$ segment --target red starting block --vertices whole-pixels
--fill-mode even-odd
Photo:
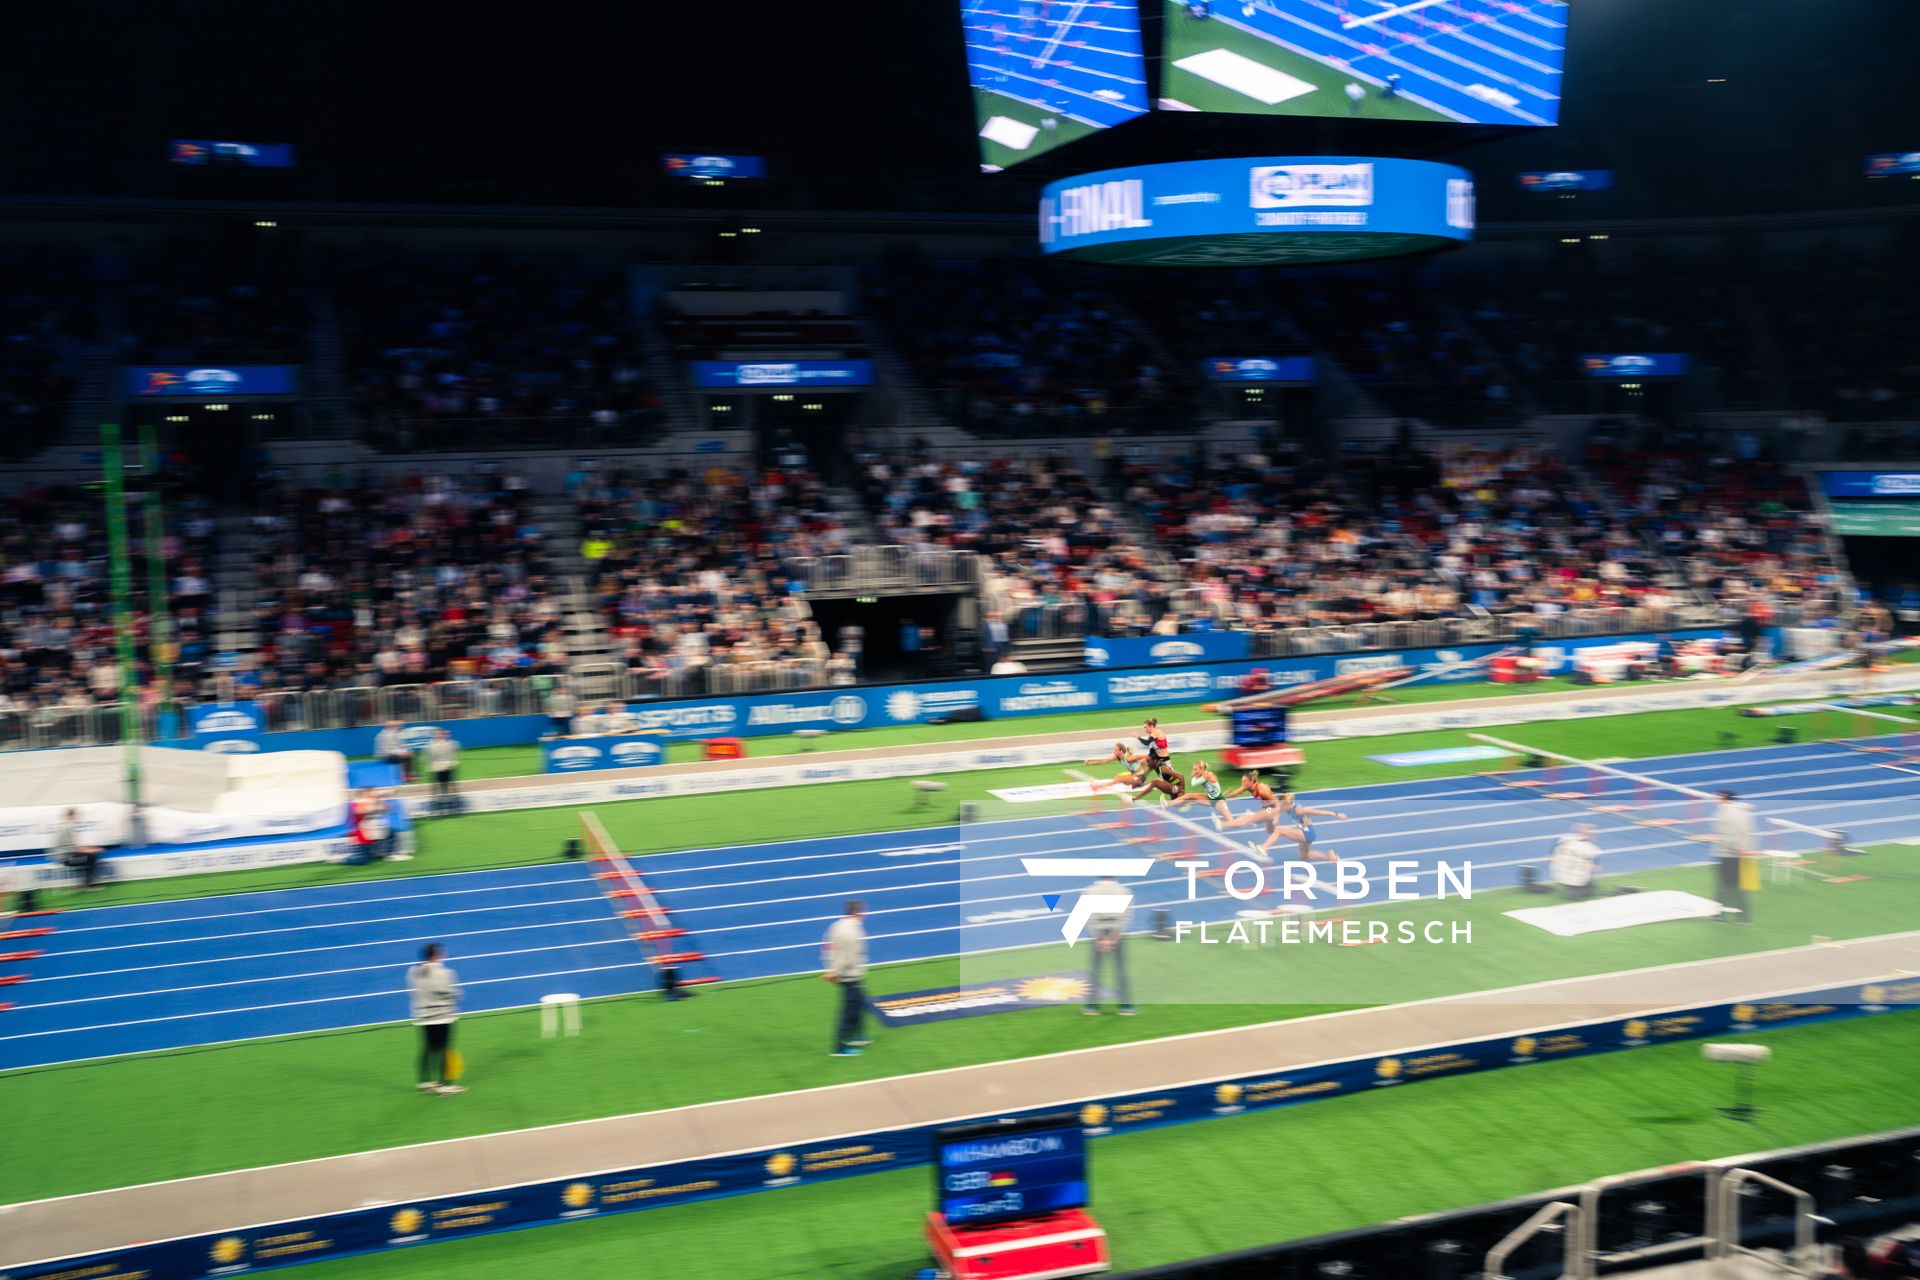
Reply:
[[[22,984],[27,981],[27,976],[23,974],[15,975],[0,975],[0,986],[10,986]]]
[[[0,940],[41,937],[53,934],[56,930],[51,926],[42,926],[22,930],[0,931]]]
[[[1043,1277],[1065,1277],[1095,1274],[1111,1268],[1105,1231],[1088,1213],[1075,1209],[981,1227],[952,1227],[940,1213],[928,1213],[924,1233],[928,1248],[943,1272],[954,1280],[1039,1280]]]
[[[22,951],[0,954],[0,963],[13,962],[21,962],[39,958],[45,953],[39,950]]]

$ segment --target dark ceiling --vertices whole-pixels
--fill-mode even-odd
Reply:
[[[1620,172],[1619,212],[1676,214],[1873,200],[1859,169],[1866,152],[1920,149],[1914,66],[1920,0],[1575,0],[1562,127],[1493,139],[1436,125],[1357,135],[1347,123],[1172,117],[1135,125],[1002,175],[974,175],[973,120],[959,45],[958,0],[661,0],[501,6],[259,0],[78,0],[17,15],[7,31],[7,73],[0,87],[0,178],[12,193],[126,196],[233,194],[236,177],[256,184],[240,194],[309,199],[548,204],[646,204],[662,198],[657,155],[669,148],[753,152],[770,156],[784,204],[1028,208],[1035,178],[1132,159],[1266,151],[1448,152],[1480,173],[1486,194],[1518,168],[1611,168]],[[296,142],[303,166],[295,175],[169,173],[159,161],[168,136]]]

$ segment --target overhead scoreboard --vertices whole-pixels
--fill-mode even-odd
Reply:
[[[1038,216],[1042,252],[1102,263],[1191,267],[1343,262],[1404,255],[1456,245],[1471,240],[1475,219],[1474,183],[1466,169],[1430,161],[1354,156],[1283,156],[1174,162],[1100,171],[1057,181],[1044,187]]]

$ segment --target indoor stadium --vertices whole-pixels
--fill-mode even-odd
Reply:
[[[1906,64],[1920,21],[1908,0],[850,0],[837,7],[606,6],[525,10],[82,0],[15,18],[0,122],[0,981],[0,1280],[522,1280],[1055,1280],[1728,1280],[1920,1278],[1920,146]]]

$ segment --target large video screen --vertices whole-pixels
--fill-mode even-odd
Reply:
[[[1090,134],[1139,117],[1150,109],[1136,0],[961,0],[970,80],[973,89],[982,170],[993,173]]]
[[[1557,123],[1568,11],[1565,0],[1167,0],[1163,109],[1264,114],[1543,126]]]

